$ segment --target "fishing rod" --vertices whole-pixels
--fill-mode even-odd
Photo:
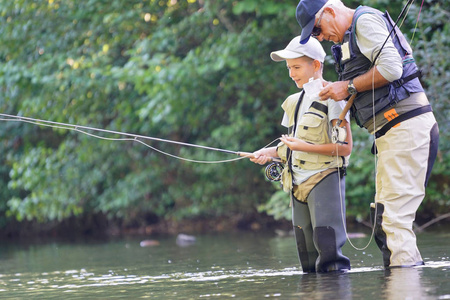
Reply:
[[[376,61],[381,53],[382,49],[383,49],[392,33],[395,29],[397,26],[398,28],[399,29],[401,28],[396,25],[398,25],[398,23],[403,16],[403,14],[405,14],[404,18],[406,18],[406,16],[405,12],[408,8],[414,1],[415,0],[408,0],[407,2],[400,13],[397,19],[384,42],[377,54],[372,62],[370,67],[369,69],[373,67],[374,66]]]
[[[213,151],[236,155],[242,158],[254,158],[254,154],[249,152],[235,151],[224,149],[177,141],[148,136],[133,134],[129,133],[84,126],[32,118],[28,117],[18,116],[0,113],[0,117],[5,117],[0,120],[7,121],[19,121],[49,127],[76,131],[96,138],[109,140],[136,141],[154,150],[169,156],[192,162],[201,163],[213,163],[210,161],[199,161],[182,158],[167,153],[153,147],[139,139],[141,139],[167,143]],[[266,177],[271,181],[277,181],[281,176],[276,172],[279,171],[281,159],[277,158],[268,158],[271,164],[266,167]],[[99,136],[85,131],[85,130],[125,136],[132,138],[108,138]],[[222,161],[216,161],[216,163],[234,161],[235,159]]]

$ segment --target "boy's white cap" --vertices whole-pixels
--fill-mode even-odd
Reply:
[[[270,55],[271,59],[278,62],[283,61],[287,59],[293,59],[301,57],[306,56],[319,61],[323,63],[325,58],[326,54],[323,48],[318,40],[314,38],[310,38],[308,42],[304,44],[300,44],[300,36],[297,36],[289,43],[285,49],[277,51],[272,52]]]

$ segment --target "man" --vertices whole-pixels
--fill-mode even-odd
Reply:
[[[281,143],[276,147],[265,148],[255,152],[251,161],[264,165],[272,157],[279,157],[287,163],[283,173],[283,189],[291,195],[292,219],[297,245],[299,259],[304,273],[315,272],[321,273],[350,270],[350,260],[342,254],[341,249],[346,240],[345,219],[345,170],[352,147],[350,126],[345,127],[347,137],[344,143],[332,144],[331,139],[331,126],[335,124],[343,108],[342,103],[331,100],[320,101],[318,94],[323,86],[322,72],[325,52],[319,42],[314,39],[303,45],[299,43],[300,37],[295,37],[285,49],[270,53],[273,61],[285,61],[291,78],[302,91],[290,96],[283,102],[282,107],[285,112],[282,125],[288,128],[288,134],[281,137]]]
[[[405,38],[388,14],[365,6],[360,6],[356,9],[347,8],[340,0],[300,0],[296,13],[297,20],[302,28],[301,43],[306,43],[311,35],[316,37],[320,41],[327,40],[335,43],[332,50],[340,80],[328,85],[320,92],[321,99],[331,98],[338,101],[356,94],[351,110],[352,114],[359,126],[364,127],[377,138],[374,145],[378,155],[375,204],[373,207],[376,221],[375,226],[375,239],[382,253],[385,267],[404,267],[420,265],[424,263],[416,244],[416,237],[412,229],[416,212],[425,195],[425,188],[436,157],[439,137],[439,130],[427,98],[418,77],[420,74],[414,60],[411,49]]]

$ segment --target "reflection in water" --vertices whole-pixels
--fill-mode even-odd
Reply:
[[[423,272],[422,268],[393,268],[385,271],[386,283],[385,291],[383,291],[386,295],[385,299],[427,299],[427,292],[430,293],[430,284],[427,284],[425,277],[423,276]],[[424,285],[428,287],[427,291],[425,290]]]
[[[352,286],[350,278],[349,279],[350,274],[346,273],[332,273],[330,274],[306,274],[301,277],[298,288],[300,299],[312,298],[320,300],[321,299],[341,299],[339,300],[353,299],[352,292]]]

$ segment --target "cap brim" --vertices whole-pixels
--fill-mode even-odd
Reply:
[[[301,53],[295,52],[288,50],[285,49],[277,51],[271,53],[270,55],[271,59],[277,62],[286,60],[287,59],[293,59],[305,56],[305,55]]]
[[[300,44],[304,44],[307,43],[312,33],[314,26],[315,22],[315,18],[312,18],[310,22],[302,29],[300,40]]]

